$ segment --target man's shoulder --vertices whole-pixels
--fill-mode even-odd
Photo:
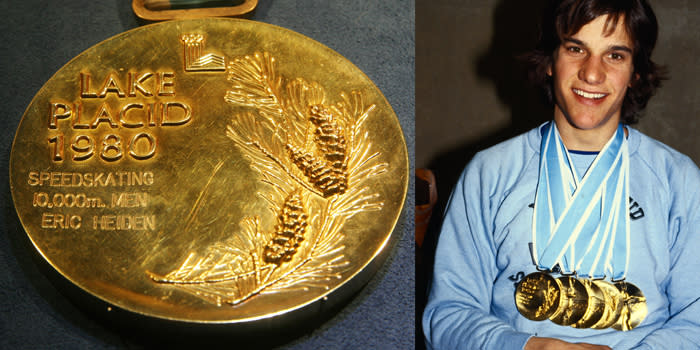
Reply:
[[[539,152],[539,145],[541,137],[540,131],[540,127],[538,127],[496,144],[480,151],[474,157],[473,161],[482,162],[489,164],[498,164],[500,160],[532,155]]]
[[[489,178],[494,181],[501,182],[510,180],[515,181],[524,172],[531,168],[536,169],[539,150],[539,140],[541,137],[539,133],[539,127],[494,145],[476,153],[467,166],[466,173],[478,177],[482,179]]]
[[[639,131],[632,129],[631,140],[630,159],[632,163],[644,168],[637,168],[642,171],[633,174],[640,176],[645,173],[648,173],[670,188],[682,187],[687,185],[700,186],[700,170],[696,164],[691,158],[668,145],[658,140],[652,138]]]
[[[658,169],[660,166],[671,167],[688,167],[697,168],[694,162],[691,158],[670,146],[645,134],[640,131],[632,128],[632,133],[631,142],[632,140],[631,156],[636,156],[641,158],[651,166]]]

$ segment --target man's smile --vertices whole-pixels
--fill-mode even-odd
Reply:
[[[576,95],[589,99],[600,99],[606,96],[608,95],[605,93],[597,93],[589,92],[582,90],[574,88],[572,88],[572,90]]]

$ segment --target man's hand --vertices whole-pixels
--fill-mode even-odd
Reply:
[[[525,344],[524,350],[613,350],[608,346],[583,343],[570,343],[559,339],[538,337],[533,337]]]

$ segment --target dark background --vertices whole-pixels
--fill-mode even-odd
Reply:
[[[416,8],[416,168],[429,168],[435,173],[438,191],[438,198],[423,247],[417,252],[424,259],[417,269],[417,313],[421,314],[434,249],[443,209],[453,186],[464,167],[476,152],[529,130],[552,118],[552,110],[543,104],[539,93],[526,83],[525,72],[514,57],[535,46],[537,26],[542,0],[417,0]],[[650,101],[639,124],[632,126],[689,156],[700,165],[700,95],[697,91],[700,71],[700,2],[683,0],[650,0],[659,21],[659,39],[652,58],[658,63],[667,66],[670,78]]]
[[[97,1],[11,1],[1,0],[0,5],[1,60],[0,77],[2,84],[0,143],[0,267],[0,349],[42,349],[46,348],[91,349],[151,348],[158,339],[136,338],[102,321],[96,321],[62,294],[33,258],[28,241],[13,208],[8,179],[9,154],[15,130],[26,107],[43,84],[70,59],[91,46],[110,37],[142,24],[131,11],[131,0]],[[410,159],[414,159],[414,1],[391,1],[261,0],[251,19],[282,26],[306,35],[339,52],[366,73],[384,94],[398,116],[406,138]],[[414,347],[414,304],[413,186],[411,182],[405,208],[394,233],[396,238],[387,262],[361,291],[341,309],[320,318],[318,325],[303,333],[293,332],[279,349],[410,349]],[[223,339],[206,344],[230,348],[240,348],[236,339]],[[275,339],[278,334],[264,334],[267,339]],[[193,346],[183,341],[182,346]]]

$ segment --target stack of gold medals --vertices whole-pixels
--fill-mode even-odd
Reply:
[[[546,272],[536,272],[528,275],[520,281],[516,288],[515,301],[519,312],[528,319],[538,321],[549,319],[556,324],[578,328],[605,329],[611,327],[617,330],[626,331],[633,329],[643,321],[647,313],[646,301],[641,291],[633,284],[621,281],[612,283],[601,279],[578,278],[571,276],[563,276],[556,278]]]
[[[627,146],[623,127],[619,126],[617,131],[599,154],[583,178],[579,179],[554,124],[545,125],[541,147],[540,176],[536,195],[533,228],[532,257],[539,271],[525,276],[516,287],[515,303],[519,312],[529,320],[540,321],[548,319],[557,324],[577,328],[605,329],[611,327],[617,330],[626,331],[633,329],[643,321],[647,313],[646,299],[639,288],[632,284],[624,281],[629,265],[629,213],[626,209],[628,162]],[[572,193],[557,190],[568,186]],[[561,273],[560,277],[551,276],[554,272]],[[606,274],[610,276],[611,282],[605,280]],[[603,213],[597,217],[590,213]]]

